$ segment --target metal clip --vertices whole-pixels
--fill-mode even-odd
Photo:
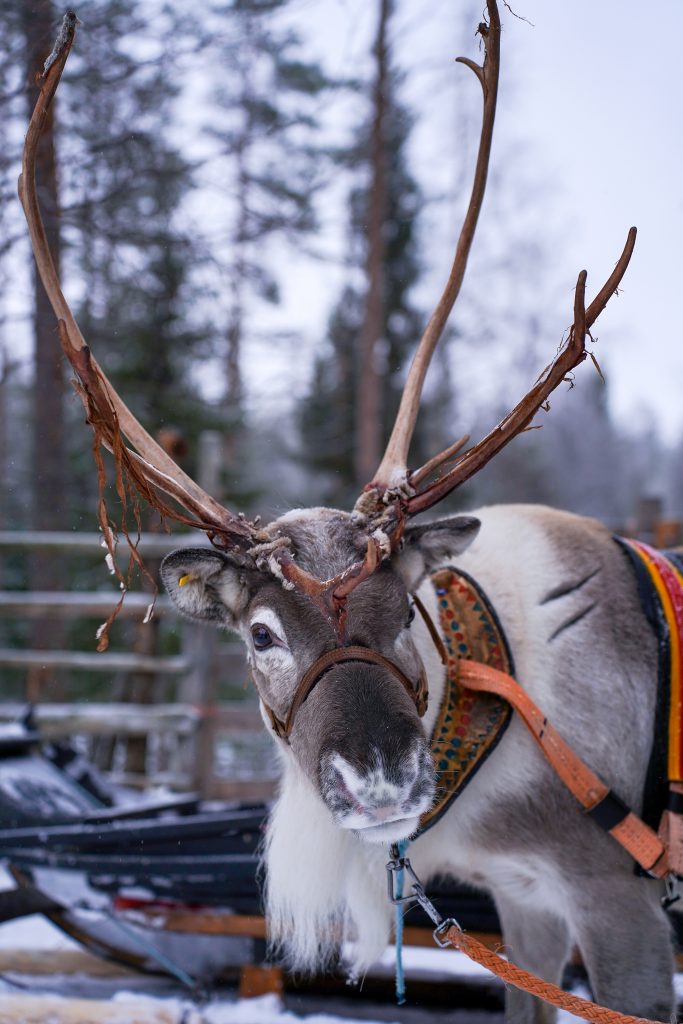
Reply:
[[[671,873],[665,877],[664,881],[665,887],[665,894],[661,899],[661,903],[664,909],[667,909],[675,903],[680,900],[679,883],[678,877]]]
[[[441,948],[446,948],[451,945],[451,941],[447,937],[447,933],[452,927],[462,932],[462,928],[454,918],[446,918],[434,929],[433,936],[435,943]]]
[[[412,877],[414,874],[411,868],[408,859],[400,856],[398,847],[393,843],[390,850],[392,859],[386,864],[388,897],[391,904],[395,906],[403,905],[414,901],[415,897],[411,894],[402,896],[396,896],[397,886],[395,882],[395,876],[402,871],[408,869]]]
[[[439,926],[443,923],[443,917],[426,894],[420,882],[415,878],[413,885],[413,893],[416,900],[431,920],[434,925]]]
[[[389,901],[394,905],[402,905],[412,902],[417,902],[435,925],[439,927],[444,923],[442,916],[426,894],[419,878],[416,874],[408,858],[400,856],[397,845],[393,844],[391,848],[391,859],[386,866]],[[403,896],[396,896],[394,877],[397,873],[404,870],[409,874],[412,884],[412,890],[410,894]]]

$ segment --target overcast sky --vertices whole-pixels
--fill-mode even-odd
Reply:
[[[542,296],[538,297],[549,358],[571,320],[572,292],[579,269],[587,268],[589,301],[610,272],[632,224],[638,226],[638,243],[619,298],[612,301],[598,323],[598,356],[607,374],[612,407],[622,422],[639,422],[652,416],[669,442],[683,435],[683,348],[678,307],[683,233],[681,79],[680,40],[683,36],[682,0],[661,0],[656,7],[634,0],[513,0],[513,9],[533,26],[503,10],[502,76],[491,172],[505,176],[512,148],[522,145],[534,203],[534,180],[542,185],[537,197],[538,219],[532,230],[551,239]],[[477,58],[479,51],[474,32],[484,6],[471,0],[397,0],[392,30],[396,63],[407,70],[403,91],[417,118],[411,152],[423,188],[432,196],[454,189],[452,118],[467,81],[471,126],[468,159],[473,163],[478,138],[480,105],[477,82],[468,70],[452,61],[460,53]],[[284,304],[263,315],[264,326],[291,330],[295,348],[274,359],[266,339],[250,351],[246,370],[255,407],[270,399],[288,401],[305,390],[311,357],[321,338],[345,273],[342,265],[346,212],[342,203],[328,202],[319,247],[333,257],[329,262],[300,261],[296,254],[284,253]],[[292,0],[291,8],[311,59],[320,58],[339,76],[369,71],[369,45],[376,27],[378,3],[367,0]],[[451,263],[459,213],[454,207],[448,217],[436,203],[425,219],[427,272],[418,297],[425,310],[434,306]],[[329,102],[330,126],[357,123],[363,112],[362,100],[345,98],[340,107]],[[473,353],[471,379],[485,381],[490,374],[491,352]],[[298,381],[291,387],[291,359],[298,365]],[[307,347],[300,346],[299,330],[309,339]],[[88,45],[85,27],[77,45]],[[499,345],[521,343],[501,336]],[[486,288],[503,287],[504,282],[486,282]]]
[[[585,265],[594,284],[609,271],[620,250],[629,224],[638,227],[638,241],[620,299],[612,304],[600,325],[601,352],[609,364],[616,410],[623,416],[635,414],[643,403],[654,410],[669,438],[683,430],[683,350],[678,303],[681,291],[681,242],[683,231],[681,80],[682,76],[680,42],[683,31],[683,5],[677,0],[666,0],[653,6],[632,0],[576,0],[561,3],[538,0],[519,0],[519,10],[535,24],[533,29],[506,16],[506,39],[518,52],[518,113],[534,136],[538,152],[559,183],[570,219],[562,262],[577,269]]]
[[[655,7],[636,0],[513,0],[513,10],[533,23],[533,27],[504,10],[502,78],[492,167],[514,141],[526,144],[532,177],[547,181],[550,191],[539,198],[540,215],[553,225],[550,275],[560,295],[567,295],[547,324],[549,354],[571,319],[572,290],[579,269],[588,270],[588,299],[601,286],[620,254],[630,224],[638,227],[637,247],[619,299],[613,300],[598,325],[598,354],[607,371],[613,408],[623,422],[654,416],[668,441],[676,440],[683,431],[683,350],[678,302],[683,211],[681,188],[682,145],[680,40],[683,35],[683,4],[678,0],[664,0]],[[476,58],[479,49],[473,35],[482,8],[465,0],[399,0],[393,30],[399,62],[408,66],[406,91],[418,114],[416,158],[431,167],[434,185],[446,173],[439,118],[443,114],[449,76],[470,74],[451,60],[461,51]],[[375,26],[377,5],[358,0],[301,0],[294,8],[315,49],[341,74],[367,65],[367,45]],[[324,317],[339,281],[334,270],[316,276],[316,286],[302,270],[300,284],[313,333],[324,330]],[[453,239],[435,239],[431,282],[434,302],[451,260]],[[463,49],[461,23],[470,14],[472,39]],[[291,296],[294,318],[299,320],[301,293],[296,286]],[[479,125],[473,124],[472,159]],[[478,88],[472,77],[473,97]]]

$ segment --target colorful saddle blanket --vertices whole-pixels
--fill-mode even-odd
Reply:
[[[496,746],[511,718],[512,710],[508,703],[495,695],[468,690],[458,683],[458,661],[463,658],[481,662],[514,676],[513,660],[503,631],[494,610],[480,586],[464,572],[448,566],[432,575],[440,613],[439,623],[447,654],[447,670],[444,694],[431,738],[431,745],[437,779],[437,796],[431,809],[422,816],[419,833],[424,832],[438,821]]]
[[[683,782],[683,551],[659,551],[639,541],[616,538],[628,557],[635,573],[642,608],[656,636],[658,645],[658,696],[652,750],[645,784],[642,819],[656,830],[666,805],[669,784]]]

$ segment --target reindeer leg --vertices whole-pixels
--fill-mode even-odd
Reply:
[[[597,1002],[624,1013],[665,1021],[671,1019],[674,1006],[672,979],[674,969],[671,927],[659,903],[660,889],[657,883],[629,874],[613,874],[577,878],[571,915],[574,934],[587,970],[594,998]]]
[[[555,984],[561,984],[563,970],[568,958],[570,949],[569,932],[564,921],[550,913],[512,902],[507,895],[494,893],[496,905],[501,924],[506,954],[512,962]],[[510,985],[506,992],[506,1024],[554,1024],[556,1013],[554,1007]]]

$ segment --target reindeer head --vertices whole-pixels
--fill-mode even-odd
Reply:
[[[76,15],[67,15],[54,50],[46,64],[42,88],[27,133],[19,190],[41,279],[58,318],[62,346],[78,376],[76,385],[95,433],[100,483],[104,480],[99,446],[110,449],[117,464],[117,489],[123,501],[137,492],[165,516],[205,531],[216,548],[183,549],[166,558],[161,573],[172,598],[184,614],[239,631],[245,642],[266,720],[319,791],[339,825],[381,842],[409,835],[431,800],[433,783],[427,740],[419,718],[425,702],[424,668],[410,634],[411,595],[423,576],[446,556],[461,552],[478,529],[475,519],[457,518],[417,527],[408,524],[413,516],[430,508],[476,472],[516,435],[527,428],[550,394],[586,356],[585,336],[622,279],[636,239],[633,227],[615,269],[588,309],[584,302],[586,271],[581,271],[576,284],[573,325],[554,358],[519,404],[479,443],[461,453],[465,438],[415,470],[408,469],[409,448],[428,364],[460,289],[485,189],[496,104],[501,26],[495,0],[487,0],[489,23],[478,26],[485,50],[483,65],[459,57],[475,74],[483,90],[483,121],[473,189],[448,282],[416,352],[387,449],[373,480],[365,486],[352,514],[319,508],[291,513],[262,528],[227,510],[195,484],[137,422],[93,359],[63,295],[41,222],[35,187],[35,158],[40,132],[66,62],[75,33]],[[113,558],[112,532],[102,496],[98,512],[103,533]]]
[[[343,616],[330,614],[293,584],[287,586],[246,558],[205,548],[178,550],[165,559],[161,572],[167,590],[183,614],[239,632],[244,642],[266,720],[319,792],[338,824],[372,841],[387,842],[410,835],[433,798],[433,768],[429,745],[419,714],[426,709],[425,670],[410,632],[415,610],[411,594],[447,550],[455,554],[464,549],[477,532],[478,520],[459,517],[406,531],[403,547],[345,597]],[[368,534],[350,514],[322,508],[290,512],[270,526],[274,539],[286,537],[288,552],[303,572],[333,579],[364,554]]]

